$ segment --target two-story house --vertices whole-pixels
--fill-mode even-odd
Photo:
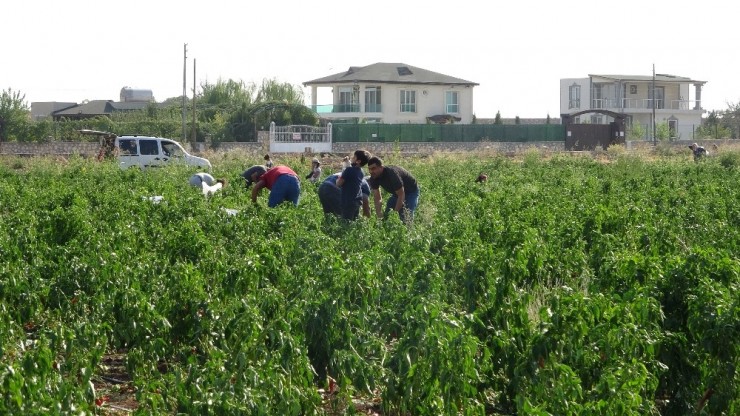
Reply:
[[[311,87],[311,106],[321,117],[334,122],[372,122],[392,124],[411,123],[421,124],[444,121],[464,123],[471,123],[473,118],[473,88],[480,84],[400,63],[377,63],[362,67],[350,67],[347,71],[305,82],[304,86]],[[332,104],[317,104],[317,88],[331,88]]]
[[[704,111],[701,106],[701,97],[702,87],[706,82],[684,77],[665,74],[656,74],[655,76],[615,75],[590,75],[586,78],[566,78],[560,80],[560,112],[562,116],[573,115],[574,123],[608,124],[614,119],[605,114],[590,110],[605,110],[625,115],[625,123],[628,130],[639,123],[646,133],[644,138],[652,137],[653,122],[657,125],[664,123],[668,126],[671,137],[691,139],[695,129],[701,125],[701,119]]]

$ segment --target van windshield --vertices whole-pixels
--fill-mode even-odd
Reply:
[[[176,142],[161,140],[161,144],[164,155],[172,157],[184,157],[184,151]]]

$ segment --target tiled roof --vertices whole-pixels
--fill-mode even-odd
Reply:
[[[589,74],[589,77],[594,78],[600,78],[617,81],[651,82],[653,79],[653,75],[613,75],[593,74]],[[655,81],[663,83],[669,82],[686,83],[696,83],[705,84],[706,81],[693,80],[690,78],[666,74],[655,74]]]
[[[53,115],[58,117],[86,115],[105,115],[110,114],[116,111],[127,111],[145,109],[149,103],[145,102],[116,102],[109,100],[94,100],[87,103],[78,105],[61,111],[54,112]]]
[[[376,63],[362,67],[352,66],[346,71],[325,77],[304,82],[304,86],[327,84],[350,83],[361,82],[365,83],[406,84],[456,85],[466,85],[473,86],[480,85],[476,83],[401,63]]]

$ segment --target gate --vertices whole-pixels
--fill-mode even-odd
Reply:
[[[326,127],[318,127],[303,125],[276,126],[273,121],[270,125],[270,152],[287,153],[311,153],[332,152],[332,126],[330,122]]]
[[[561,117],[566,127],[565,150],[573,151],[594,150],[599,146],[605,150],[611,145],[625,143],[625,129],[624,124],[625,115],[605,110],[586,110],[581,112],[568,115],[563,114]],[[611,117],[615,120],[607,124],[576,124],[572,122],[575,117],[587,113],[599,113]]]

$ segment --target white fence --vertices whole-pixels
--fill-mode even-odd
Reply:
[[[326,127],[318,127],[302,125],[276,126],[273,121],[270,125],[270,152],[279,153],[300,152],[315,153],[332,151],[332,126],[330,122]]]

